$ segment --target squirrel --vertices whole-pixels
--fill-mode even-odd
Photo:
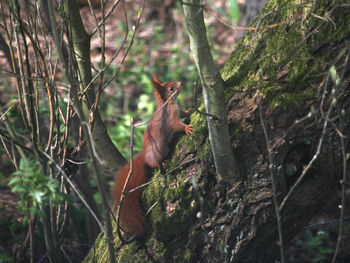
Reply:
[[[161,82],[154,72],[152,75],[152,82],[154,89],[154,94],[156,102],[156,110],[145,131],[143,139],[143,146],[142,151],[133,158],[133,172],[131,176],[126,189],[126,193],[135,188],[145,183],[153,168],[161,168],[162,165],[169,152],[168,146],[171,140],[174,131],[185,131],[187,135],[192,134],[193,130],[192,125],[186,125],[180,119],[178,109],[175,100],[181,90],[181,82],[172,81],[168,82]],[[121,210],[119,219],[120,225],[124,232],[137,236],[143,233],[144,216],[139,201],[139,196],[140,188],[132,193],[126,194]],[[123,187],[128,176],[130,168],[130,161],[117,174],[112,192],[113,208],[115,214],[119,205]]]

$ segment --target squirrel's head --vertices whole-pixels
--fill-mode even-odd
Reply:
[[[155,73],[152,73],[152,82],[154,87],[155,93],[158,93],[164,102],[170,98],[172,95],[171,101],[174,101],[180,92],[181,90],[181,82],[172,81],[168,82],[163,82],[160,80],[159,79]]]

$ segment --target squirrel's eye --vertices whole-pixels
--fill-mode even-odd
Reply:
[[[170,91],[174,91],[174,87],[170,87],[169,89]]]

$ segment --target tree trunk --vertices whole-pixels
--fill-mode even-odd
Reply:
[[[313,1],[302,4],[295,0],[276,1],[270,0],[252,23],[258,30],[246,34],[236,47],[221,73],[225,83],[225,90],[228,108],[228,121],[234,152],[241,166],[243,180],[226,188],[217,184],[206,124],[206,117],[196,113],[192,115],[191,122],[195,129],[194,135],[181,138],[177,144],[172,160],[168,163],[169,171],[182,164],[169,175],[163,176],[156,172],[152,179],[159,179],[148,186],[143,192],[142,201],[146,211],[155,204],[147,218],[146,232],[143,239],[118,248],[118,262],[271,262],[279,258],[278,235],[275,210],[273,204],[272,175],[277,183],[277,198],[279,206],[290,191],[289,197],[280,211],[284,246],[306,225],[329,197],[337,194],[342,170],[342,151],[339,136],[349,130],[349,70],[347,61],[348,50],[350,7],[341,1]],[[84,262],[108,262],[106,242],[100,235]],[[266,135],[271,146],[268,152]]]

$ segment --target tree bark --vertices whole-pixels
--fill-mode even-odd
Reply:
[[[187,30],[190,40],[190,44],[193,57],[198,70],[202,85],[202,91],[206,112],[208,114],[207,118],[209,137],[218,179],[230,184],[231,183],[238,181],[240,175],[236,159],[233,155],[230,137],[226,120],[226,105],[224,97],[224,89],[222,79],[213,59],[206,34],[206,28],[204,23],[203,8],[200,0],[190,1],[183,1],[184,14],[186,19]]]
[[[350,80],[349,69],[344,62],[348,54],[350,7],[339,1],[316,1],[301,3],[295,0],[276,1],[270,0],[251,25],[257,27],[257,31],[247,33],[238,44],[221,72],[225,85],[225,96],[228,107],[227,119],[234,146],[234,152],[244,172],[244,178],[226,189],[217,186],[206,125],[206,117],[197,113],[193,114],[191,122],[196,128],[194,136],[180,138],[168,170],[175,168],[173,173],[165,177],[156,172],[152,179],[160,179],[147,186],[141,198],[146,210],[154,205],[147,219],[146,233],[143,240],[119,247],[118,262],[272,262],[279,257],[277,224],[272,199],[271,172],[277,181],[277,198],[279,205],[292,188],[296,186],[280,210],[283,236],[285,245],[295,236],[339,189],[343,158],[339,134],[335,128],[339,126],[339,119],[343,119],[344,131],[349,131],[349,114],[350,96],[348,87]],[[97,259],[107,263],[105,240],[100,236],[84,262],[92,262]],[[272,163],[269,162],[267,145],[261,123],[265,125],[271,147]],[[333,82],[330,72],[332,65],[336,68],[336,76]],[[295,184],[304,173],[303,180]],[[311,169],[304,170],[312,162]],[[259,117],[261,111],[263,119]]]

